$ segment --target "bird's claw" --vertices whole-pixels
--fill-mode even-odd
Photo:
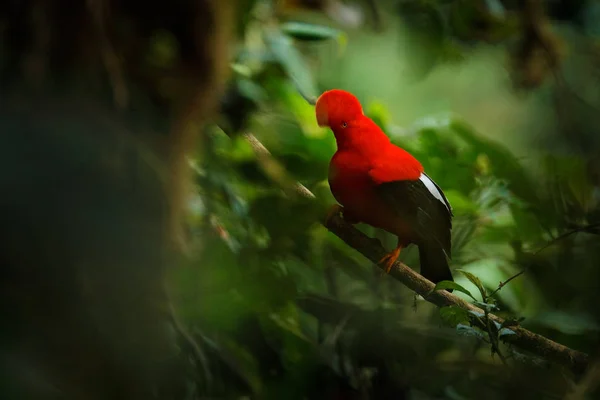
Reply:
[[[398,258],[400,254],[401,248],[396,248],[391,252],[387,254],[379,260],[378,264],[382,264],[385,268],[385,274],[389,274],[393,265],[396,261]]]
[[[390,254],[388,254],[385,256],[380,260],[379,259],[379,264],[383,264],[383,265],[385,268],[385,273],[388,275],[395,261]]]

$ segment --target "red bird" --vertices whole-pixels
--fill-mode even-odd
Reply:
[[[355,96],[345,91],[336,89],[323,93],[318,99],[316,105],[316,115],[319,126],[328,126],[334,133],[337,144],[337,151],[330,162],[329,183],[332,193],[341,206],[335,205],[330,214],[342,211],[344,219],[351,223],[363,222],[398,236],[397,247],[380,260],[388,274],[403,248],[413,243],[418,246],[422,275],[435,283],[452,278],[448,263],[451,253],[452,209],[440,187],[426,175],[420,162],[407,152],[392,143],[382,130],[364,114],[360,103]]]

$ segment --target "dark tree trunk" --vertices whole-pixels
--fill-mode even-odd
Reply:
[[[181,245],[180,229],[186,177],[185,153],[193,147],[193,128],[202,122],[214,107],[227,66],[227,50],[230,15],[229,2],[205,0],[163,2],[90,0],[86,1],[8,0],[0,2],[0,207],[2,238],[0,245],[2,324],[1,352],[2,366],[1,398],[122,399],[183,398],[184,376],[173,330],[163,274]]]

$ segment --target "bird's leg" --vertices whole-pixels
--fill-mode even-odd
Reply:
[[[399,239],[396,248],[387,254],[381,259],[379,260],[379,264],[383,264],[385,267],[385,274],[389,273],[391,269],[393,264],[395,263],[399,256],[402,249],[403,249],[404,245]]]

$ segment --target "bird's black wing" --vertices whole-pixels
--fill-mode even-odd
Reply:
[[[424,172],[418,180],[402,180],[383,183],[377,186],[377,191],[381,197],[398,216],[409,225],[415,236],[413,239],[419,247],[422,267],[422,274],[432,281],[451,279],[445,257],[451,258],[451,248],[452,210],[450,204],[440,188]]]

